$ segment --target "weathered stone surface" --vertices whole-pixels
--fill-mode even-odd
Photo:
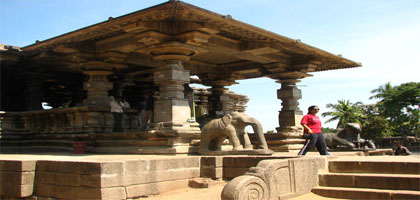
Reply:
[[[350,172],[359,173],[388,173],[409,174],[413,174],[413,172],[420,172],[420,165],[415,162],[381,162],[353,161],[329,161],[329,172],[347,172],[352,173]]]
[[[53,197],[63,199],[107,199],[111,200],[116,199],[125,199],[126,195],[124,187],[99,188],[85,187],[62,186],[54,185],[41,184],[37,184],[36,187],[37,187],[36,194],[38,196]]]
[[[220,167],[220,168],[202,166],[200,169],[200,177],[205,177],[215,179],[223,178],[223,168]]]
[[[35,176],[35,172],[34,171],[28,172],[30,171],[24,171],[20,172],[14,171],[0,171],[0,183],[4,183],[16,185],[32,185],[34,181]]]
[[[224,167],[223,170],[223,178],[234,178],[238,176],[244,175],[248,170],[250,168],[244,167],[246,168],[236,167],[237,168],[229,167]]]
[[[205,155],[271,155],[275,152],[269,149],[255,149],[249,150],[245,149],[243,150],[235,150],[217,151],[200,151],[200,154]]]
[[[37,161],[37,171],[42,172],[55,172],[59,173],[80,174],[115,174],[122,175],[124,170],[124,162],[86,162],[81,162],[65,161],[67,162],[59,161]]]
[[[79,174],[55,173],[57,172],[37,172],[36,175],[36,181],[37,183],[46,184],[57,185],[70,186],[74,186],[76,187],[81,185],[81,175]]]
[[[35,169],[36,161],[34,160],[0,160],[0,170],[3,171],[16,171],[20,172],[29,171],[34,171]]]
[[[1,182],[0,189],[0,196],[12,197],[19,198],[28,197],[32,195],[34,190],[34,186],[31,184],[27,185],[23,185],[9,184],[5,181],[2,180]]]
[[[201,156],[201,166],[205,166],[222,167],[223,165],[223,157],[218,156],[208,157],[203,156],[202,158]]]
[[[127,194],[127,198],[132,198],[145,196],[162,193],[163,192],[181,188],[189,187],[188,186],[189,179],[184,179],[182,180],[171,181],[157,182],[147,184],[133,185],[131,185],[126,187]]]
[[[159,171],[148,171],[141,173],[134,173],[126,174],[125,177],[125,184],[128,185],[137,184],[141,184],[157,182],[176,180],[182,179],[186,179],[198,177],[200,176],[200,169],[198,168],[186,168],[182,169],[165,170]]]
[[[266,200],[270,199],[269,191],[269,186],[260,178],[255,176],[251,176],[245,175],[246,176],[241,176],[234,179],[227,184],[224,188],[222,192],[221,199],[224,200],[232,200],[249,199],[253,199]]]
[[[192,188],[208,188],[209,186],[208,179],[200,178],[193,178],[195,179],[190,179],[188,183],[188,186]]]
[[[240,195],[247,195],[248,191],[253,192],[256,198],[259,194],[259,199],[278,199],[289,198],[310,192],[313,187],[318,185],[317,171],[321,169],[325,169],[326,158],[295,158],[297,159],[279,160],[270,159],[259,162],[257,166],[250,168],[248,172],[245,175],[236,177],[226,185],[222,193],[222,200],[233,199],[241,199]],[[256,189],[249,189],[251,184]],[[224,176],[227,176],[225,171]]]

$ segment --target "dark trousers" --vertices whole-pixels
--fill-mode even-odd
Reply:
[[[123,113],[112,112],[114,121],[113,132],[121,132],[123,131],[122,126],[122,121]]]
[[[305,143],[303,147],[298,154],[299,155],[304,155],[315,146],[320,154],[321,155],[330,155],[327,150],[325,139],[322,133],[313,133],[315,134],[311,134],[311,137],[305,141]]]

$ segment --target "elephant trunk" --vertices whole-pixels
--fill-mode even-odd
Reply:
[[[255,121],[252,125],[251,123],[251,125],[254,131],[254,132],[257,136],[259,143],[260,143],[259,148],[260,149],[268,149],[268,146],[266,140],[264,136],[262,125],[256,120]]]

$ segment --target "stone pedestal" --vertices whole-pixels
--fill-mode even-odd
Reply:
[[[114,87],[112,83],[108,81],[107,76],[111,74],[111,72],[110,71],[102,70],[90,70],[88,71],[84,71],[84,75],[85,74],[89,76],[88,80],[84,83],[84,89],[87,90],[87,97],[83,102],[84,105],[90,105],[109,106],[108,90],[110,90]]]
[[[189,71],[183,69],[183,67],[180,61],[167,61],[167,64],[158,71],[154,73],[154,81],[156,85],[159,85],[160,97],[155,101],[154,112],[154,128],[158,129],[163,134],[176,136],[180,133],[185,133],[191,131],[200,131],[197,124],[191,117],[191,111],[188,100],[184,98],[184,84],[188,84],[190,76]]]

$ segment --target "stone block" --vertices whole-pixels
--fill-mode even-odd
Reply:
[[[16,185],[31,185],[34,183],[35,173],[34,171],[30,172],[31,171],[24,171],[20,172],[16,171],[0,171],[0,180],[2,184],[4,183]]]
[[[202,166],[200,169],[200,177],[203,177],[215,179],[223,178],[223,169],[222,167],[218,168],[212,167]]]
[[[34,188],[33,184],[26,185],[22,185],[10,184],[2,180],[0,187],[0,196],[2,196],[18,198],[28,197],[32,195],[34,190]]]
[[[143,160],[128,160],[126,161],[125,162],[125,167],[126,173],[135,173],[142,172],[146,170],[147,170],[148,162],[149,161]]]
[[[224,167],[223,170],[223,178],[225,178],[229,179],[234,178],[238,176],[244,175],[248,170],[250,168],[242,168],[236,167],[238,168],[230,167]]]
[[[104,174],[116,174],[121,176],[124,175],[125,168],[125,164],[123,161],[119,162],[118,162],[112,161],[114,162],[108,162],[100,163],[100,168],[102,176]]]
[[[194,179],[190,179],[188,183],[188,186],[192,188],[208,188],[209,186],[208,180],[206,179],[200,178],[196,178]]]
[[[226,167],[239,167],[244,168],[255,167],[261,160],[273,158],[271,157],[260,156],[256,157],[246,156],[242,157],[236,156],[238,157],[224,157],[223,160],[223,166]]]
[[[289,160],[289,164],[291,172],[292,173],[294,174],[294,186],[296,189],[296,193],[300,194],[304,194],[310,192],[313,187],[318,186],[319,181],[318,176],[318,170],[322,167],[322,163],[324,163],[326,158],[311,158],[303,157],[305,158],[291,159]],[[321,162],[318,161],[318,159],[321,159]]]
[[[36,175],[36,181],[37,183],[46,184],[57,185],[70,186],[74,186],[76,187],[81,185],[81,175],[79,174],[56,173],[54,172],[37,172]]]
[[[196,178],[200,176],[200,172],[199,168],[186,168],[182,169],[167,170],[159,171],[150,171],[139,173],[134,173],[126,174],[124,178],[125,180],[125,185],[141,184],[157,182],[176,180],[185,179]]]
[[[181,179],[183,180],[169,181],[157,182],[145,184],[131,185],[126,187],[127,194],[127,198],[131,198],[142,197],[157,194],[168,191],[188,187],[188,185],[189,179]]]
[[[110,174],[112,175],[105,174],[101,175],[96,174],[92,175],[81,175],[81,180],[80,185],[82,186],[91,187],[95,187],[104,188],[109,187],[124,186],[125,184],[125,176],[121,176],[116,174]]]
[[[191,112],[188,101],[185,99],[163,99],[165,100],[161,100],[155,101],[154,114],[154,121],[157,122],[165,122],[169,121],[176,122],[185,122],[189,119],[191,118]]]
[[[35,160],[0,160],[0,170],[3,171],[33,171],[35,170],[36,162]]]
[[[63,161],[38,161],[37,166],[37,171],[42,172],[68,173],[69,174],[114,174],[123,175],[124,169],[124,161],[118,162],[104,162],[100,163],[96,162],[85,162]]]
[[[173,169],[192,168],[198,168],[200,164],[199,159],[201,158],[197,157],[189,157],[187,158],[171,158],[151,160],[148,161],[148,165],[147,167],[148,171],[157,171]]]
[[[211,157],[201,157],[201,166],[205,166],[222,167],[223,165],[223,157],[219,156],[213,157],[213,156]]]
[[[51,172],[60,173],[79,174],[100,174],[101,172],[101,163],[87,162],[62,161],[38,161],[37,164],[37,172]]]
[[[109,200],[118,199],[126,199],[126,195],[124,187],[97,188],[91,187],[83,187],[63,186],[53,185],[41,184],[37,184],[36,196],[48,197],[52,197],[62,199],[111,199]]]

